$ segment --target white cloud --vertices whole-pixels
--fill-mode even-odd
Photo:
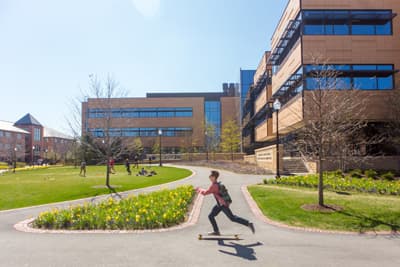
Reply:
[[[148,18],[154,17],[159,13],[160,9],[160,1],[162,0],[131,0],[137,11],[145,17],[150,17]]]

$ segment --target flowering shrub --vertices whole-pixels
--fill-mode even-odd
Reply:
[[[370,178],[353,178],[350,176],[341,177],[343,176],[338,176],[332,173],[328,173],[324,175],[324,188],[329,190],[338,191],[354,191],[366,193],[373,193],[387,195],[400,195],[400,181],[375,180]],[[314,188],[318,187],[318,175],[307,175],[305,176],[299,176],[283,177],[279,179],[273,180],[267,180],[268,184],[276,184],[305,187]]]
[[[172,190],[164,190],[151,193],[134,196],[118,201],[112,198],[97,204],[86,204],[74,207],[64,210],[55,209],[41,213],[37,219],[33,222],[33,226],[37,228],[52,229],[86,230],[103,229],[118,230],[154,229],[176,225],[184,221],[190,204],[194,196],[195,192],[193,186],[182,186]]]

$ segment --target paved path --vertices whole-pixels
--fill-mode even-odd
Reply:
[[[241,185],[261,182],[263,177],[237,174],[221,171],[221,179],[228,187],[233,198],[232,210],[239,215],[255,221],[257,234],[253,236],[247,228],[231,223],[221,214],[217,219],[222,229],[230,233],[242,233],[243,240],[222,242],[212,241],[197,241],[197,234],[211,230],[207,215],[215,200],[211,196],[205,199],[197,225],[173,232],[134,234],[113,234],[109,235],[89,234],[80,235],[54,234],[36,234],[17,232],[12,228],[15,223],[37,214],[49,207],[41,207],[0,213],[0,266],[128,266],[241,266],[245,264],[251,266],[345,266],[377,266],[381,267],[392,266],[400,266],[400,237],[350,236],[300,232],[271,226],[256,220],[249,208],[240,190]],[[182,183],[191,183],[196,186],[207,187],[209,168],[193,167],[197,174]]]

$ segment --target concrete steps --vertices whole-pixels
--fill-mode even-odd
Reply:
[[[304,173],[308,173],[308,171],[302,159],[300,158],[284,158],[283,161],[283,168],[285,173],[294,174]]]

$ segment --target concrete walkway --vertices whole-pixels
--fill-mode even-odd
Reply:
[[[262,176],[242,175],[221,171],[221,179],[227,186],[233,198],[232,210],[239,215],[254,221],[256,228],[256,235],[251,234],[248,228],[229,222],[222,213],[217,219],[222,232],[233,233],[241,233],[242,241],[197,241],[197,234],[211,230],[207,215],[215,201],[212,196],[205,199],[197,225],[176,231],[159,233],[98,235],[99,234],[34,234],[15,231],[12,226],[17,222],[37,215],[40,211],[48,209],[52,205],[0,213],[0,266],[165,266],[241,266],[245,264],[251,266],[363,266],[400,266],[400,237],[355,236],[308,233],[279,228],[257,221],[251,212],[240,190],[242,184],[252,184],[261,182]],[[172,187],[182,183],[205,187],[209,184],[208,178],[209,168],[193,167],[197,174],[189,180],[173,183]]]

